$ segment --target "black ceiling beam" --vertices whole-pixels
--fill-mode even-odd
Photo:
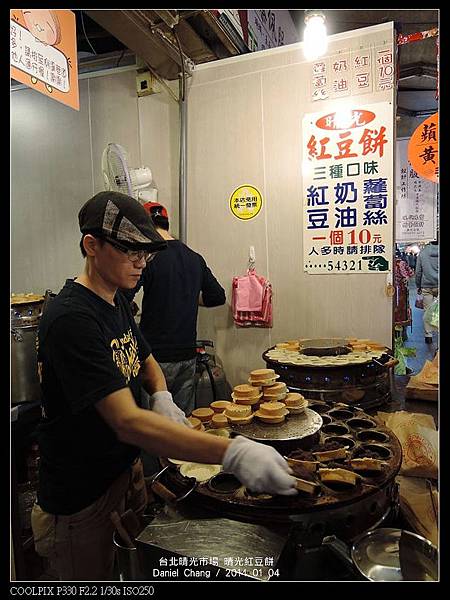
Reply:
[[[436,92],[437,87],[431,88],[410,88],[408,87],[402,88],[400,86],[399,91],[404,92]]]
[[[404,108],[400,106],[397,106],[397,114],[412,117],[423,117],[430,116],[436,113],[438,109],[436,108],[425,109],[415,110]]]
[[[400,66],[399,81],[409,78],[414,77],[428,77],[437,79],[438,73],[436,64],[428,63],[411,63],[409,64],[405,64]]]

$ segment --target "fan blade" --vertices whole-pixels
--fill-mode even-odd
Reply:
[[[104,183],[105,190],[111,190],[112,186],[110,180],[110,172],[108,162],[108,148],[105,148],[102,154],[102,159],[101,163],[102,167],[102,172]]]
[[[108,178],[111,186],[118,191],[129,195],[133,195],[132,185],[126,158],[126,152],[119,144],[108,144],[107,150]]]

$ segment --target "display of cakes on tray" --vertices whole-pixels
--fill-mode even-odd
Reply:
[[[250,372],[248,382],[234,386],[230,400],[214,400],[208,408],[198,408],[193,411],[189,419],[197,429],[218,429],[227,428],[233,425],[243,425],[250,424],[255,417],[261,422],[269,424],[276,424],[284,422],[287,415],[303,414],[308,404],[308,400],[298,393],[291,393],[285,383],[279,380],[280,375],[276,374],[273,369],[255,369]],[[288,343],[295,346],[294,340]]]

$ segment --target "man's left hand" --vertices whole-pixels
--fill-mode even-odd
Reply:
[[[173,402],[172,394],[166,390],[153,393],[150,398],[152,402],[152,410],[159,414],[167,417],[176,422],[192,427],[190,423],[187,419],[184,412]]]

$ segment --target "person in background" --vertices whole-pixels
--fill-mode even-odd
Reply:
[[[406,260],[408,264],[411,269],[415,270],[417,261],[417,257],[415,253],[411,250],[409,251],[411,252],[406,253]]]
[[[423,298],[424,312],[434,299],[438,297],[439,289],[439,232],[436,240],[429,243],[421,250],[418,256],[415,273],[415,278],[417,290],[417,294],[422,294]],[[424,320],[424,327],[425,343],[432,344],[432,331],[429,324]]]
[[[141,287],[143,288],[142,311],[139,324],[141,332],[152,348],[153,355],[160,365],[175,403],[189,416],[195,406],[195,380],[196,358],[197,320],[199,306],[216,307],[224,304],[226,300],[225,291],[214,276],[202,256],[174,237],[169,232],[169,220],[166,208],[158,203],[147,202],[144,206],[157,230],[167,243],[167,250],[156,257],[143,271],[141,279],[133,290],[125,291],[126,296],[131,302]]]
[[[394,299],[394,322],[396,326],[402,327],[402,339],[404,340],[408,339],[407,332],[407,326],[410,322],[410,310],[409,297],[408,280],[414,275],[414,271],[409,266],[407,262],[402,259],[400,251],[397,251],[395,260],[394,277],[395,292]]]
[[[68,280],[60,292],[47,306],[41,317],[37,337],[38,367],[42,392],[42,418],[38,430],[38,442],[41,455],[37,501],[33,507],[31,518],[34,542],[37,553],[47,558],[62,581],[101,581],[114,579],[114,518],[131,508],[139,517],[146,508],[147,494],[140,456],[141,449],[150,454],[203,463],[222,464],[224,469],[233,474],[249,489],[270,494],[296,495],[296,481],[286,460],[272,447],[238,436],[232,439],[209,435],[191,428],[183,412],[175,404],[166,387],[165,378],[148,345],[135,323],[129,303],[119,289],[132,289],[139,279],[146,264],[154,258],[156,252],[167,252],[166,243],[156,231],[144,208],[135,199],[123,194],[109,191],[98,193],[84,204],[79,213],[79,224],[82,235],[80,246],[86,261],[84,271],[73,280]],[[143,387],[151,396],[151,410],[142,408]]]
[[[405,250],[401,250],[400,252],[400,256],[401,260],[405,262],[406,264],[407,262],[407,256]]]

